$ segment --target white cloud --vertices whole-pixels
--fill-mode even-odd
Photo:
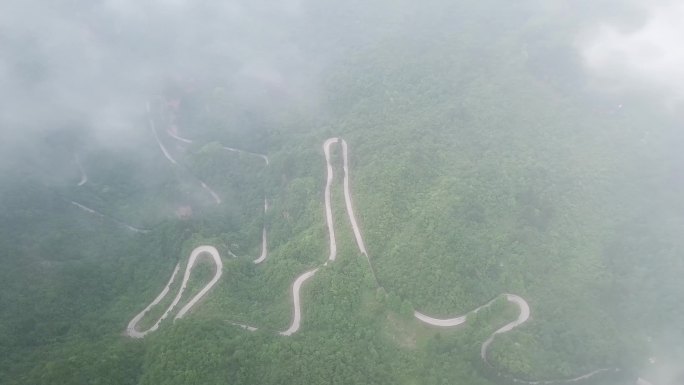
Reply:
[[[684,3],[661,3],[653,6],[649,11],[649,16],[646,21],[636,28],[625,30],[613,24],[601,24],[588,39],[580,45],[585,64],[599,79],[614,87],[622,89],[637,86],[649,86],[654,87],[670,99],[681,100],[684,96],[684,25]]]
[[[316,80],[313,74],[317,61],[299,48],[296,33],[300,20],[298,0],[286,0],[278,4],[261,0],[213,1],[171,0],[104,0],[100,2],[77,0],[53,4],[40,0],[0,0],[0,135],[0,160],[13,155],[8,149],[19,148],[18,143],[34,143],[50,132],[74,126],[82,127],[89,137],[107,145],[127,145],[145,133],[144,101],[177,80],[220,85],[235,92],[235,100],[241,100],[238,92],[267,87],[291,90],[316,90]],[[273,106],[260,94],[254,108],[266,109]],[[292,96],[282,92],[271,99],[280,101]]]

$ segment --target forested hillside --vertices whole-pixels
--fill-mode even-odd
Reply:
[[[244,75],[237,62],[183,63],[170,69],[158,86],[129,100],[133,118],[125,135],[113,129],[105,142],[77,115],[34,133],[31,145],[7,150],[0,174],[0,384],[510,384],[513,380],[561,382],[606,369],[575,384],[635,384],[637,377],[668,378],[672,385],[682,383],[684,296],[680,277],[684,276],[684,165],[681,117],[647,93],[637,91],[605,92],[593,85],[578,51],[576,36],[615,5],[604,0],[594,9],[582,2],[431,1],[425,2],[300,2],[295,26],[270,25],[244,39],[266,36],[276,42],[273,55],[298,56],[279,69]],[[202,244],[217,248],[223,265],[221,279],[182,319],[166,318],[145,338],[129,338],[126,325],[161,292],[178,263],[182,275],[191,251]],[[324,201],[327,171],[323,143],[334,136],[348,144],[349,168],[343,168],[342,142],[331,148],[331,202],[338,257],[328,262],[329,238]],[[130,26],[104,24],[88,33],[135,40],[134,31],[151,40],[139,44],[170,44],[161,32],[136,19]],[[529,320],[498,336],[484,354],[481,344],[523,311],[501,296],[510,292],[525,299],[531,310]],[[320,268],[301,288],[301,328],[290,336],[279,335],[293,319],[293,281],[314,268]],[[178,307],[208,284],[217,267],[201,257]],[[152,327],[181,287],[180,278],[169,285],[169,295],[139,321],[141,330]],[[348,171],[354,209],[367,251],[363,254],[350,224],[343,186]],[[441,328],[418,322],[414,310],[440,319],[469,314],[463,326]],[[259,1],[254,15],[245,24],[279,11]],[[210,33],[197,34],[215,49],[223,48]],[[469,313],[492,299],[491,306]]]

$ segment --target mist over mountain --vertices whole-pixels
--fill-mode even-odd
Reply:
[[[302,11],[296,2],[269,4],[254,2],[236,3],[208,2],[203,4],[151,1],[146,2],[120,1],[87,2],[69,1],[47,4],[43,1],[2,2],[0,20],[2,52],[0,59],[0,79],[2,86],[3,157],[16,156],[16,148],[33,148],[33,156],[40,156],[36,144],[51,136],[72,135],[84,146],[99,145],[116,148],[129,147],[141,141],[146,128],[144,116],[146,102],[166,92],[181,92],[199,88],[218,89],[228,97],[240,101],[240,107],[258,113],[290,103],[313,103],[316,88],[318,61],[298,47],[296,26],[302,18]]]
[[[672,0],[543,0],[373,1],[7,0],[0,5],[0,384],[511,384],[684,385],[684,290],[680,279],[684,273],[684,117],[680,111],[684,94],[683,5]]]
[[[636,89],[650,91],[654,96],[662,98],[674,109],[681,104],[682,93],[684,89],[684,54],[679,47],[678,38],[684,34],[680,21],[684,10],[683,6],[675,2],[642,4],[640,16],[629,21],[618,22],[614,21],[602,22],[587,32],[581,47],[584,60],[587,66],[604,85],[618,92],[623,92]]]

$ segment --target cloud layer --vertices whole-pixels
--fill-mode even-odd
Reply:
[[[266,4],[262,1],[226,1],[92,0],[9,0],[0,2],[0,125],[3,137],[0,149],[5,155],[10,149],[29,144],[55,130],[76,127],[101,143],[124,145],[142,129],[145,100],[171,82],[179,80],[221,85],[234,94],[267,85],[293,89],[310,89],[314,62],[305,57],[289,33],[300,16],[301,8],[297,0]]]
[[[684,96],[684,47],[681,42],[684,37],[684,4],[675,2],[669,3],[651,3],[644,22],[635,27],[624,28],[616,24],[605,23],[598,26],[581,45],[581,51],[586,65],[604,84],[620,90],[635,87],[647,87],[657,90],[670,101],[681,101]]]

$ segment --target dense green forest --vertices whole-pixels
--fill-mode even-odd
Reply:
[[[563,2],[431,1],[423,2],[303,2],[304,21],[282,35],[312,60],[307,74],[316,79],[316,87],[290,79],[254,86],[246,96],[236,91],[245,87],[227,74],[237,66],[171,75],[152,95],[141,95],[133,125],[140,127],[125,146],[99,142],[77,118],[39,135],[36,144],[7,160],[0,171],[0,384],[510,384],[510,379],[549,380],[572,378],[602,368],[621,368],[578,384],[625,384],[658,371],[649,358],[679,370],[684,359],[684,289],[684,199],[681,122],[653,99],[639,92],[603,93],[590,86],[573,44],[576,33],[615,2],[601,1],[590,14],[588,1],[566,9]],[[159,330],[140,340],[124,336],[127,323],[160,293],[178,262],[183,270],[191,251],[199,245],[215,245],[224,263],[222,279],[183,320],[163,320]],[[279,336],[292,319],[291,285],[297,276],[327,261],[328,240],[323,201],[326,165],[321,144],[334,135],[347,140],[354,205],[377,281],[364,254],[359,254],[344,206],[341,148],[333,147],[334,181],[332,195],[338,257],[302,287],[302,330],[290,337]],[[480,346],[495,330],[517,317],[517,308],[500,298],[501,293],[516,293],[529,301],[532,318],[514,331],[497,336],[489,351],[490,367],[481,361]],[[445,318],[464,314],[494,298],[498,299],[457,328],[426,327],[413,317],[414,310]],[[203,260],[192,275],[185,302],[212,278],[213,266]],[[150,328],[181,285],[176,280],[165,300],[142,319],[141,327]],[[268,230],[268,260],[257,265],[263,226]],[[185,144],[165,134],[172,116],[177,133],[194,141]],[[218,206],[200,183],[210,186],[223,200]],[[224,146],[269,156],[269,163],[250,153],[225,151]],[[89,178],[80,187],[78,161]],[[177,163],[166,160],[155,135]],[[256,332],[245,331],[234,323],[259,326]],[[78,207],[73,202],[97,211],[97,216]],[[181,207],[192,207],[191,213],[178,214]],[[151,30],[155,42],[164,39]]]

